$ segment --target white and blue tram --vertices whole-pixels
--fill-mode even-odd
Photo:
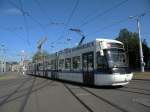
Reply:
[[[128,84],[131,79],[132,79],[133,75],[130,71],[128,65],[128,61],[125,52],[123,44],[119,41],[108,39],[96,39],[96,40],[76,47],[72,48],[65,49],[63,50],[50,55],[50,58],[44,62],[33,63],[29,65],[28,74],[30,74],[44,77],[48,77],[53,79],[57,79],[70,81],[82,83],[90,85],[114,85],[112,86],[119,85],[124,85]]]

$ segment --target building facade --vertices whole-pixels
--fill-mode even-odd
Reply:
[[[6,72],[6,62],[4,61],[0,61],[0,73],[2,73]]]

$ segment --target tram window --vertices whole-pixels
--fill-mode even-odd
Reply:
[[[90,54],[88,57],[88,70],[93,70],[93,65],[94,67],[93,63],[94,65],[93,60],[93,54]]]
[[[83,57],[83,70],[87,70],[88,66],[87,68],[87,56],[85,54]]]
[[[39,70],[43,70],[43,64],[41,63],[38,64]]]
[[[65,61],[65,69],[71,69],[71,58],[66,58]]]
[[[53,71],[54,67],[54,62],[55,61],[51,60],[51,68]]]
[[[64,59],[60,59],[59,62],[59,69],[62,69],[64,64]]]
[[[85,55],[84,53],[82,60],[83,58],[83,69],[84,71],[89,70],[93,70],[94,64],[93,59],[94,61],[93,57],[94,59],[93,54],[94,53],[86,53]]]
[[[72,65],[73,69],[80,69],[80,56],[77,56],[72,58],[73,63],[73,67]]]
[[[97,60],[97,69],[107,68],[105,67],[107,67],[107,63],[106,58],[105,56],[101,56],[100,53],[101,52],[97,52],[96,58]]]
[[[54,70],[56,69],[56,60],[52,60],[51,63],[51,69]]]
[[[51,69],[51,63],[50,62],[51,61],[47,62],[47,69]]]

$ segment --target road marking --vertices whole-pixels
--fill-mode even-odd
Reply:
[[[140,98],[135,98],[137,99],[133,99],[133,101],[139,103],[148,107],[150,107],[150,99]]]
[[[79,93],[75,95],[80,96],[87,96],[91,94],[86,93]]]

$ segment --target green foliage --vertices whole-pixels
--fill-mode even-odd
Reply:
[[[43,60],[44,57],[45,59],[49,58],[49,53],[45,51],[41,52],[36,52],[32,58],[32,62],[34,62]]]
[[[116,39],[117,40],[118,40],[124,43],[125,49],[129,58],[129,66],[134,69],[137,68],[141,67],[140,66],[140,61],[139,46],[139,42],[138,33],[134,32],[131,32],[126,29],[121,29],[119,35]],[[142,42],[143,51],[144,57],[144,63],[145,61],[146,65],[150,57],[150,52],[149,48],[150,49],[147,44],[146,40],[144,39]]]

